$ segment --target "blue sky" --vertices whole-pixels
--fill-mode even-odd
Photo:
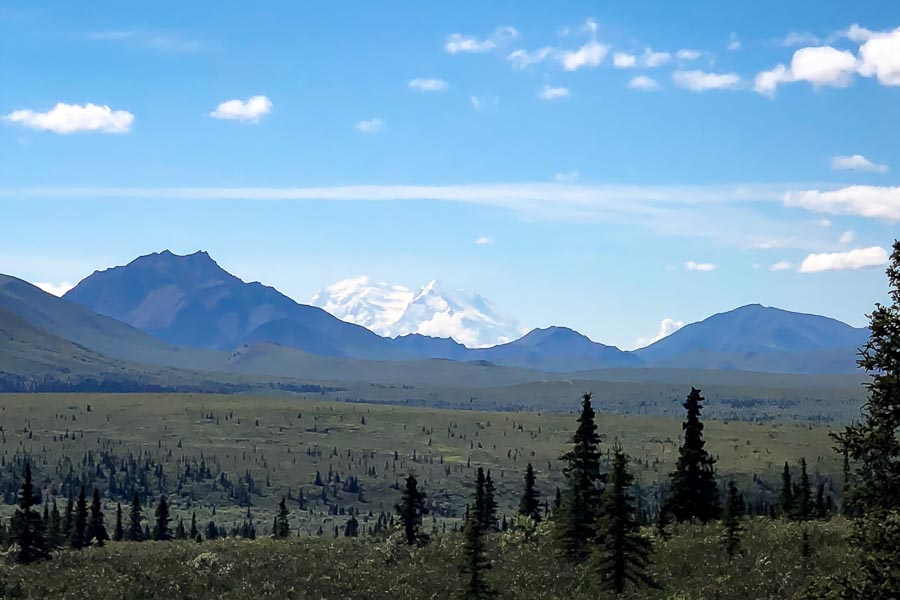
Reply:
[[[824,314],[861,326],[872,304],[887,297],[882,262],[900,222],[900,110],[900,6],[894,2],[626,3],[562,2],[430,2],[342,3],[87,3],[9,2],[0,7],[0,196],[4,226],[0,244],[0,271],[45,284],[74,283],[92,272],[165,247],[180,253],[206,249],[223,267],[248,280],[261,280],[302,301],[332,282],[361,274],[413,288],[433,279],[481,293],[525,326],[568,325],[602,342],[628,347],[655,336],[663,319],[687,323],[750,302]]]

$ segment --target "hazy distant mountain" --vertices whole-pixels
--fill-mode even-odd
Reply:
[[[82,281],[63,298],[129,324],[170,343],[183,346],[231,350],[245,343],[256,341],[272,341],[322,355],[386,359],[404,357],[391,342],[360,326],[341,321],[319,308],[299,304],[274,289],[256,282],[246,283],[225,271],[204,252],[183,256],[164,251],[137,258],[127,265],[96,272]]]
[[[727,359],[737,369],[744,368],[747,362],[767,362],[753,356],[772,353],[812,353],[835,350],[838,356],[865,343],[868,337],[867,328],[855,328],[831,318],[794,312],[753,304],[711,316],[699,322],[687,325],[672,334],[645,348],[635,351],[636,355],[648,363],[670,366],[691,366],[712,365]]]
[[[543,369],[553,371],[569,371],[641,365],[641,361],[631,353],[623,351],[615,347],[594,342],[585,336],[571,329],[563,327],[550,327],[543,329],[535,329],[519,339],[509,343],[471,352],[469,356],[501,365]]]
[[[437,338],[450,338],[470,348],[488,347],[509,342],[519,337],[522,333],[513,319],[501,315],[491,302],[474,292],[449,288],[435,280],[415,291],[399,286],[375,282],[366,277],[359,277],[338,282],[316,293],[311,302],[343,320],[364,326],[381,335],[392,337],[416,334]]]

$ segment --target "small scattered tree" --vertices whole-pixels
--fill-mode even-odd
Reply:
[[[417,479],[411,473],[406,479],[406,484],[402,493],[400,503],[396,505],[396,510],[402,523],[407,544],[411,546],[416,545],[422,545],[427,542],[428,536],[420,530],[423,517],[428,512],[425,504],[426,494],[418,490]]]
[[[50,554],[45,535],[44,524],[41,515],[34,507],[40,504],[32,482],[32,475],[30,463],[26,461],[25,465],[23,482],[19,493],[18,506],[12,518],[13,537],[17,545],[16,562],[25,564],[50,559]]]
[[[525,488],[519,504],[519,514],[530,518],[536,522],[540,522],[541,518],[539,494],[535,486],[536,478],[532,463],[528,463],[526,468],[525,479]]]
[[[593,568],[599,574],[601,588],[616,594],[622,594],[628,584],[638,587],[658,587],[647,573],[650,562],[651,545],[649,540],[641,535],[635,515],[634,497],[631,493],[633,477],[628,470],[628,458],[617,443],[613,451],[611,470],[599,511],[595,552],[592,558]]]
[[[347,521],[345,525],[344,532],[344,537],[358,537],[359,533],[359,523],[353,514]]]
[[[740,536],[743,529],[741,521],[745,511],[745,505],[742,497],[738,491],[735,481],[731,480],[728,485],[725,505],[722,514],[722,523],[724,530],[723,540],[728,556],[733,557],[737,553],[740,543]]]
[[[285,498],[283,496],[278,506],[278,510],[273,527],[273,536],[277,538],[284,539],[288,538],[290,535],[289,512],[287,507]]]

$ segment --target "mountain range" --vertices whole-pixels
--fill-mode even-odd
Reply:
[[[687,326],[645,348],[629,352],[593,341],[566,326],[536,329],[508,342],[474,349],[450,338],[423,334],[421,323],[453,318],[465,327],[479,319],[497,323],[500,331],[513,325],[499,317],[491,305],[475,294],[459,293],[434,283],[410,293],[362,280],[321,291],[316,300],[327,307],[342,307],[344,317],[371,323],[374,307],[391,306],[394,321],[416,331],[391,338],[342,319],[318,307],[300,304],[267,285],[245,282],[224,270],[205,251],[183,256],[164,251],[137,258],[126,265],[95,272],[59,299],[16,277],[0,275],[0,334],[17,342],[0,348],[0,373],[61,375],[70,372],[117,373],[121,376],[162,377],[160,369],[325,380],[348,379],[377,382],[486,380],[522,383],[531,380],[556,380],[568,373],[614,368],[636,371],[663,368],[814,374],[855,372],[855,350],[865,342],[869,332],[826,317],[797,313],[754,304],[721,313]],[[422,310],[420,321],[411,317]]]

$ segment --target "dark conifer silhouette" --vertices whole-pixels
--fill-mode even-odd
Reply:
[[[344,537],[358,537],[359,533],[359,523],[355,516],[356,515],[351,515],[350,519],[348,519],[345,525],[344,532]]]
[[[465,579],[463,591],[463,597],[467,600],[480,600],[494,598],[496,593],[486,580],[486,573],[493,567],[486,556],[485,543],[485,515],[486,481],[483,470],[479,467],[476,478],[476,487],[474,495],[474,506],[467,508],[467,514],[465,526],[463,532],[463,562],[459,568]]]
[[[599,438],[590,393],[585,393],[582,399],[582,408],[577,427],[572,440],[572,449],[561,457],[567,464],[563,471],[568,482],[558,511],[554,514],[556,537],[563,553],[569,560],[580,562],[587,558],[591,542],[595,536],[595,528],[602,483],[600,468]]]
[[[525,487],[519,505],[519,514],[530,518],[536,522],[540,522],[541,516],[539,494],[535,486],[536,480],[535,473],[532,464],[528,463],[526,468],[525,479]]]
[[[55,497],[51,506],[49,529],[47,531],[48,544],[53,547],[59,547],[64,543],[63,532],[63,523]]]
[[[651,545],[649,540],[641,535],[635,515],[634,497],[631,492],[633,477],[628,470],[628,458],[617,443],[613,451],[611,470],[602,498],[597,524],[596,546],[591,562],[594,569],[598,574],[601,588],[615,594],[621,594],[629,584],[638,587],[657,587],[654,581],[648,576],[647,571],[650,561]]]
[[[84,486],[81,486],[80,491],[75,506],[75,511],[70,542],[71,547],[75,549],[80,549],[84,547],[88,540],[86,537],[88,513]]]
[[[406,541],[409,546],[422,545],[427,542],[428,536],[420,530],[423,517],[428,512],[425,503],[426,494],[418,490],[417,480],[411,473],[406,479],[406,484],[403,490],[400,503],[396,505],[396,510],[403,526]]]
[[[288,511],[285,498],[283,496],[278,506],[278,510],[273,527],[273,536],[278,538],[285,539],[290,536],[289,511]]]
[[[94,488],[90,510],[90,515],[85,536],[86,542],[95,544],[102,547],[109,538],[108,533],[105,527],[100,495],[98,490]]]
[[[169,513],[168,503],[165,496],[162,495],[154,513],[155,517],[155,525],[153,531],[153,541],[168,541],[172,539],[169,525],[171,520]]]
[[[737,553],[740,543],[740,536],[743,529],[741,521],[745,511],[745,505],[742,497],[739,492],[733,479],[728,485],[725,504],[722,514],[722,523],[724,530],[723,540],[728,556],[732,557]]]
[[[705,444],[702,434],[703,424],[700,418],[703,398],[698,390],[693,387],[683,405],[687,412],[687,417],[683,425],[684,437],[675,469],[670,476],[670,494],[664,508],[676,521],[681,522],[696,519],[704,523],[717,519],[720,511],[719,494],[713,467],[715,461],[704,448]]]
[[[25,465],[23,482],[19,493],[18,504],[12,519],[12,532],[13,538],[17,545],[16,562],[26,564],[49,559],[50,554],[45,534],[45,525],[39,512],[34,508],[40,504],[32,482],[32,475],[30,463],[26,461]]]
[[[116,515],[116,519],[113,537],[113,541],[119,542],[124,540],[124,533],[123,512],[121,502],[117,502]]]
[[[793,493],[794,487],[792,481],[792,477],[789,464],[785,462],[782,473],[781,482],[781,486],[777,501],[779,514],[783,517],[788,518],[792,518],[795,510],[795,501]]]
[[[794,515],[797,520],[804,521],[811,519],[813,515],[813,503],[811,485],[807,470],[806,458],[801,458],[800,463],[801,472],[796,495],[794,499]]]
[[[134,542],[139,542],[144,541],[145,537],[142,522],[142,512],[140,499],[136,490],[133,494],[129,517],[129,526],[127,534],[127,540]]]

